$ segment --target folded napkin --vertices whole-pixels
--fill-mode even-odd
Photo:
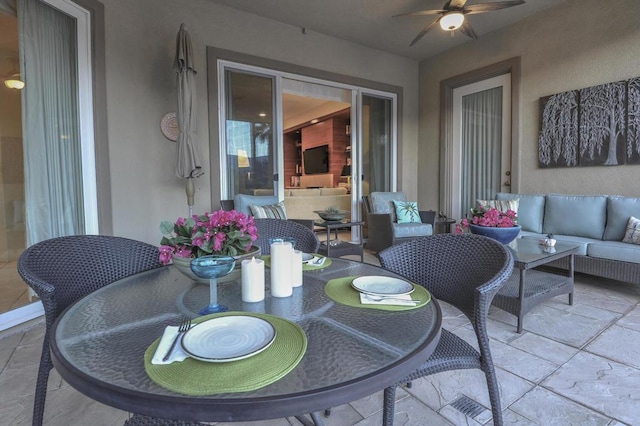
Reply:
[[[397,295],[386,297],[382,296],[380,300],[374,296],[375,300],[368,295],[364,293],[360,293],[360,301],[362,304],[383,305],[410,306],[415,306],[418,304],[414,301],[412,301],[411,295]]]
[[[188,356],[183,350],[180,342],[177,342],[169,358],[165,361],[162,360],[171,346],[178,334],[178,326],[167,326],[160,341],[152,359],[150,363],[157,365],[163,365],[185,360]]]

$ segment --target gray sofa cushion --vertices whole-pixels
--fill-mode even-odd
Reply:
[[[394,238],[409,238],[425,236],[429,236],[433,234],[432,224],[416,223],[393,223],[393,228]]]
[[[624,236],[629,218],[632,216],[640,218],[640,198],[636,198],[617,196],[609,196],[607,204],[607,220],[603,240],[618,241],[622,241]]]
[[[392,222],[397,222],[395,207],[393,203],[394,200],[401,201],[407,201],[405,192],[371,192],[370,197],[372,208],[372,213],[377,214],[390,214]]]
[[[527,194],[505,193],[498,193],[495,198],[499,200],[519,199],[518,216],[518,223],[522,228],[523,231],[542,233],[543,229],[543,222],[545,203],[545,196],[542,194]]]
[[[249,206],[253,204],[253,205],[262,206],[273,204],[277,204],[279,200],[275,195],[267,196],[255,196],[243,194],[238,194],[234,196],[234,209],[243,213],[247,215],[251,215],[251,212]]]
[[[589,244],[587,248],[587,254],[588,256],[635,263],[640,264],[640,245],[637,245],[613,241],[597,241]]]
[[[603,236],[606,222],[606,216],[607,196],[587,196],[552,194],[546,195],[545,206],[545,213],[543,227],[543,233],[546,234],[550,233],[562,235],[567,235],[591,238],[601,240]]]

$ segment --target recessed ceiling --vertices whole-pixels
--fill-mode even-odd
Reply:
[[[409,48],[409,44],[420,31],[434,20],[435,16],[401,17],[392,17],[397,14],[427,9],[439,9],[445,4],[445,0],[256,0],[210,0],[211,2],[237,9],[298,27],[346,40],[365,46],[414,59],[421,60],[437,54],[461,44],[473,41],[457,31],[452,38],[450,33],[439,29],[432,31],[415,45]],[[525,4],[487,13],[467,16],[480,38],[486,34],[514,23],[526,17],[559,4],[567,0],[526,0]],[[496,0],[467,0],[468,5],[492,2]]]

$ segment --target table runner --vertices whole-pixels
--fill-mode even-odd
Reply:
[[[157,385],[178,393],[194,396],[251,391],[268,385],[280,379],[294,369],[304,356],[307,346],[307,339],[303,330],[293,322],[273,315],[242,312],[227,312],[227,313],[207,315],[194,320],[195,323],[222,316],[241,315],[252,316],[269,321],[276,329],[276,337],[272,345],[261,353],[246,359],[224,363],[210,363],[188,358],[183,361],[165,365],[152,365],[151,360],[161,338],[156,339],[145,351],[144,361],[146,373]]]
[[[325,268],[331,265],[332,263],[331,259],[328,257],[326,257],[324,262],[321,266],[316,266],[308,264],[307,263],[303,264],[303,271],[309,271],[321,269]],[[270,255],[264,255],[260,257],[265,263],[265,267],[270,267]],[[315,256],[323,257],[322,255],[316,254],[311,254]]]
[[[431,296],[429,292],[423,287],[419,285],[414,285],[415,290],[411,293],[412,300],[419,300],[422,302],[414,306],[410,306],[363,304],[360,301],[360,293],[351,286],[352,281],[358,277],[354,276],[348,276],[329,280],[326,284],[324,289],[326,294],[333,300],[338,303],[352,307],[365,308],[393,311],[402,311],[420,308],[430,302]]]

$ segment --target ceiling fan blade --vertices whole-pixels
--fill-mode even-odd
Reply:
[[[439,14],[443,14],[447,12],[447,10],[441,9],[439,10],[427,10],[412,12],[393,15],[393,17],[414,16],[434,15]]]
[[[439,18],[430,24],[426,27],[419,33],[418,34],[410,44],[409,46],[413,46],[415,44],[426,34],[432,29],[438,25],[442,17],[439,17]]]
[[[462,33],[471,38],[477,41],[478,37],[478,36],[475,32],[472,27],[466,19],[465,20],[462,25],[459,29]]]
[[[443,7],[443,9],[452,10],[456,9],[459,10],[463,8],[467,1],[468,0],[449,0]]]
[[[465,7],[464,12],[466,14],[478,14],[498,10],[519,5],[526,3],[524,0],[513,0],[511,1],[501,1],[492,3],[488,3],[476,4]]]

